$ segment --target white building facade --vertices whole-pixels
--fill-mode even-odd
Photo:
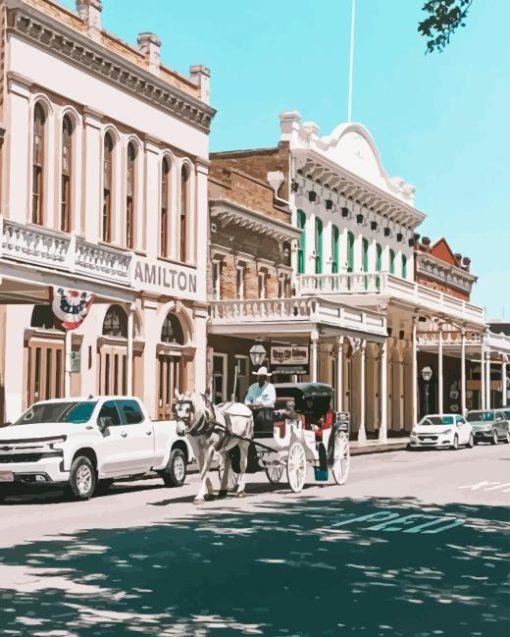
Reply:
[[[160,64],[160,41],[154,34],[140,33],[137,48],[128,45],[101,28],[101,0],[77,0],[77,12],[69,11],[51,0],[7,0],[2,3],[3,51],[1,121],[4,132],[1,161],[0,258],[0,410],[5,420],[13,420],[33,400],[69,395],[134,393],[142,399],[152,417],[169,418],[174,388],[205,387],[206,347],[206,253],[204,238],[207,222],[207,186],[209,127],[215,111],[209,106],[209,71],[201,66],[191,67],[189,78],[180,75]],[[88,316],[80,327],[68,333],[59,328],[49,305],[50,291],[62,288],[94,295]]]

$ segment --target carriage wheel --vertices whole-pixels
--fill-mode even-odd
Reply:
[[[303,490],[306,477],[306,458],[304,449],[301,443],[295,441],[290,447],[287,460],[287,477],[289,485],[293,492],[297,493]]]
[[[350,467],[350,457],[349,440],[345,433],[339,433],[335,438],[334,444],[333,463],[331,469],[335,482],[340,485],[344,484],[347,480]]]
[[[231,466],[230,468],[227,486],[227,491],[236,491],[238,484],[239,474],[235,473]],[[220,484],[220,488],[221,490],[221,485],[224,472],[223,462],[220,461],[218,468],[218,476]]]
[[[274,484],[278,484],[280,482],[284,472],[284,466],[278,463],[270,464],[265,468],[266,475],[270,483]]]

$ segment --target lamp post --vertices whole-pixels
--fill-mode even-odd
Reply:
[[[424,393],[424,399],[423,404],[425,413],[422,415],[427,415],[430,410],[430,382],[432,378],[433,374],[432,370],[428,365],[421,370],[421,376],[423,381]]]
[[[249,353],[252,364],[256,367],[260,367],[263,363],[266,357],[267,352],[260,342],[256,343],[250,348]]]

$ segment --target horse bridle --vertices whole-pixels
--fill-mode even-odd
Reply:
[[[210,404],[205,395],[202,395],[206,408],[201,418],[191,425],[192,416],[195,414],[195,407],[193,401],[189,400],[176,400],[175,405],[189,405],[189,415],[185,418],[178,419],[186,425],[186,434],[191,436],[206,435],[212,431],[213,431],[217,424],[218,424],[214,418],[210,418],[207,412]]]

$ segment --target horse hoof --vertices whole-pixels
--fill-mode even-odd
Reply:
[[[196,497],[194,500],[194,504],[197,504],[195,505],[201,504],[205,502],[205,498],[201,497]]]
[[[236,494],[236,497],[241,498],[242,498],[246,497],[246,493],[245,491],[241,491]]]

